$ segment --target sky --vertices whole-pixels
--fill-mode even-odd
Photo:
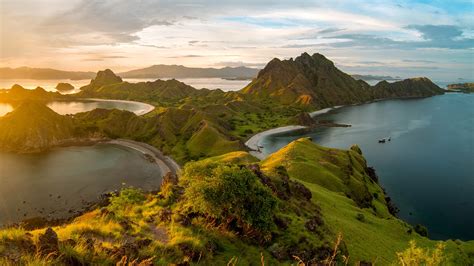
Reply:
[[[46,67],[67,70],[95,71],[109,67],[117,72],[159,64],[176,64],[195,67],[245,66],[263,68],[266,63],[275,57],[283,59],[295,57],[304,52],[312,53],[319,52],[335,62],[336,66],[351,74],[387,75],[405,77],[426,76],[434,80],[458,81],[474,79],[474,0],[417,0],[413,1],[403,0],[333,0],[329,1],[295,0],[280,1],[218,0],[171,0],[167,1],[141,0],[0,0],[0,67]]]

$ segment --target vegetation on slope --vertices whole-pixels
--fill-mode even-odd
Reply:
[[[74,135],[73,123],[71,118],[57,114],[43,104],[33,101],[24,101],[16,109],[0,118],[0,149],[6,151],[29,152],[36,152],[44,150],[52,146],[61,144],[64,141],[73,137]]]
[[[302,55],[293,59],[286,60],[272,59],[267,65],[250,84],[241,91],[243,93],[263,97],[269,97],[282,104],[305,106],[312,110],[339,105],[367,102],[375,99],[401,97],[424,97],[442,94],[443,90],[426,78],[409,79],[392,83],[382,82],[373,87],[361,80],[357,80],[337,68],[334,63],[322,55],[317,53],[311,56],[304,52]]]
[[[291,143],[274,154],[261,163],[263,172],[269,175],[281,171],[281,166],[285,169],[290,179],[300,182],[310,190],[313,196],[312,201],[320,206],[322,215],[332,232],[341,232],[345,241],[351,261],[369,261],[384,265],[397,261],[397,253],[408,248],[410,240],[416,241],[417,245],[424,248],[433,249],[437,242],[421,236],[409,225],[393,216],[393,209],[388,198],[379,185],[372,169],[368,168],[359,148],[355,146],[347,151],[322,147],[315,144],[308,139],[300,139]],[[466,242],[448,240],[444,242],[446,255],[444,263],[455,265],[469,265],[474,259],[474,241]],[[368,203],[361,205],[360,199],[371,199],[362,201]],[[361,193],[354,198],[354,193]]]
[[[46,229],[42,228],[28,231],[20,228],[3,229],[0,233],[0,264],[46,263],[51,264],[97,264],[112,265],[116,263],[149,264],[183,264],[224,265],[230,262],[234,265],[255,265],[263,263],[271,265],[295,263],[299,261],[312,265],[318,263],[330,265],[359,262],[373,262],[384,265],[402,262],[438,262],[459,265],[473,263],[474,242],[446,241],[436,249],[437,243],[419,235],[409,226],[390,214],[383,192],[374,179],[373,172],[368,169],[359,149],[355,147],[348,151],[323,148],[306,139],[299,139],[261,163],[244,163],[252,157],[244,153],[232,153],[186,164],[179,181],[172,175],[165,176],[160,193],[145,194],[135,189],[125,189],[111,198],[109,204],[75,218],[72,222]],[[373,196],[369,205],[362,207],[351,191],[358,190],[362,184]],[[338,177],[341,172],[348,173],[353,181]],[[336,185],[323,181],[331,176]]]
[[[15,102],[17,103],[23,101],[46,101],[56,99],[62,99],[68,97],[57,92],[48,92],[43,89],[44,88],[38,87],[32,90],[26,89],[19,85],[15,84],[8,90],[0,90],[0,102]]]

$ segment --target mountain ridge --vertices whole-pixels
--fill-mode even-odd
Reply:
[[[443,94],[443,90],[426,78],[420,78],[408,79],[391,83],[383,81],[372,87],[364,81],[355,79],[337,68],[332,61],[318,53],[311,55],[304,53],[294,59],[282,60],[276,58],[270,61],[251,83],[239,92],[246,94],[272,98],[283,104],[290,105],[294,104],[305,106],[311,106],[319,109],[339,105],[344,105],[365,102],[382,98],[401,97],[423,97]]]

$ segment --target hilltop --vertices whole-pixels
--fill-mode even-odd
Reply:
[[[318,109],[333,106],[367,102],[375,99],[401,97],[424,97],[442,94],[443,90],[426,78],[418,78],[405,80],[392,83],[382,82],[375,86],[371,86],[362,80],[357,80],[337,68],[332,61],[317,53],[311,55],[304,53],[294,59],[282,60],[276,58],[269,62],[253,81],[240,92],[262,98],[268,97],[282,104],[305,106]]]
[[[40,103],[32,101],[27,101],[22,103],[11,112],[0,118],[0,149],[5,151],[32,152],[42,151],[58,144],[65,140],[73,137],[73,123],[71,119],[67,117],[59,115],[44,105]]]

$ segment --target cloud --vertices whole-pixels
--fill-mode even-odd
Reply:
[[[196,58],[203,57],[203,55],[202,55],[188,54],[190,55],[184,55],[170,56],[167,58]]]
[[[382,49],[406,49],[429,48],[463,49],[474,48],[474,39],[462,37],[463,32],[460,27],[448,25],[410,25],[403,28],[415,30],[421,34],[422,40],[412,41],[402,41],[371,34],[343,34],[335,35],[325,38],[341,40],[340,42],[334,43],[333,46],[340,47],[348,47],[352,46],[377,48]]]
[[[213,65],[221,67],[225,66],[230,67],[240,67],[244,66],[246,67],[263,68],[266,64],[266,62],[258,63],[252,62],[234,61],[222,61],[215,64]]]
[[[452,40],[457,37],[461,36],[463,32],[459,27],[451,25],[410,25],[405,28],[410,29],[414,29],[420,32],[425,40],[434,41],[443,41],[447,39]]]
[[[373,0],[362,1],[356,0],[230,0],[226,1],[204,0],[70,0],[66,2],[59,0],[0,0],[0,36],[0,65],[17,65],[34,64],[41,66],[74,68],[87,70],[110,66],[139,67],[160,63],[199,66],[213,66],[225,62],[237,65],[246,63],[258,65],[275,57],[289,58],[306,51],[323,53],[338,63],[352,62],[359,67],[395,71],[402,71],[376,62],[392,62],[396,59],[419,60],[411,62],[405,61],[406,65],[425,67],[431,64],[444,65],[452,71],[472,76],[472,53],[474,33],[474,20],[471,13],[472,3],[462,0],[445,1]],[[121,64],[114,62],[120,59],[103,57],[110,54],[126,55],[128,60],[120,60]],[[457,59],[460,64],[447,64]],[[395,76],[399,73],[387,73]]]

